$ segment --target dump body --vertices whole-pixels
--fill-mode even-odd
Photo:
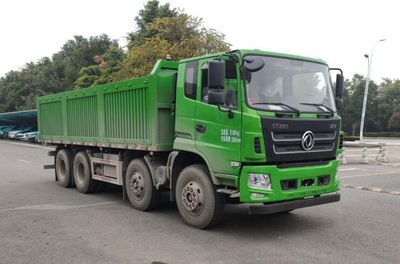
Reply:
[[[40,135],[40,140],[47,143],[80,145],[156,151],[167,151],[172,149],[174,132],[174,121],[172,113],[173,91],[178,64],[171,61],[158,61],[149,76],[108,84],[95,86],[37,98],[38,120]]]

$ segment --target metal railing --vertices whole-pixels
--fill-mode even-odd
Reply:
[[[388,163],[389,161],[388,157],[388,153],[386,143],[379,143],[357,142],[344,142],[343,149],[342,153],[338,156],[339,161],[340,159],[341,164],[348,164],[347,157],[346,149],[351,148],[359,148],[363,150],[361,150],[360,163],[364,164],[368,164],[369,162],[368,155],[368,151],[372,149],[377,149],[375,160],[379,162]]]

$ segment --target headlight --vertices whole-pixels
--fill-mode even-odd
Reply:
[[[268,190],[271,190],[271,187],[270,178],[268,174],[259,174],[249,173],[248,176],[248,186],[251,188],[256,188]]]

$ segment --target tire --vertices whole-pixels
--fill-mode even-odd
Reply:
[[[97,187],[97,183],[96,181],[92,179],[91,172],[90,162],[87,153],[83,151],[79,151],[75,156],[73,166],[73,172],[74,182],[76,187],[78,191],[85,194],[94,192],[95,191]]]
[[[179,175],[177,180],[175,192],[178,209],[185,223],[193,227],[201,229],[207,228],[216,225],[223,215],[224,203],[224,198],[223,194],[217,193],[215,188],[210,178],[209,172],[206,166],[199,164],[186,167]]]
[[[73,187],[72,166],[72,155],[70,150],[66,149],[62,149],[57,152],[57,154],[55,160],[55,167],[57,178],[57,183],[61,186],[65,188]]]
[[[148,211],[155,208],[158,203],[158,191],[154,188],[150,172],[147,165],[143,159],[135,159],[130,162],[126,171],[125,178],[125,189],[129,200],[132,206],[136,209],[143,211]]]

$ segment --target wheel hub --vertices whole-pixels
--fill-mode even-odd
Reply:
[[[85,168],[83,163],[81,162],[79,162],[77,169],[77,176],[76,178],[77,182],[75,182],[79,185],[83,185],[85,181]]]
[[[137,172],[134,172],[131,177],[130,180],[130,190],[133,195],[138,198],[139,198],[143,197],[144,193],[144,180],[142,175]]]
[[[188,183],[187,183],[183,189],[182,192],[182,202],[185,208],[190,211],[194,213],[196,213],[202,210],[204,206],[204,198],[203,191],[201,187],[198,183],[192,181]]]
[[[58,176],[60,180],[64,181],[66,176],[66,165],[64,160],[61,160],[59,164],[59,173],[58,173],[59,175]]]

